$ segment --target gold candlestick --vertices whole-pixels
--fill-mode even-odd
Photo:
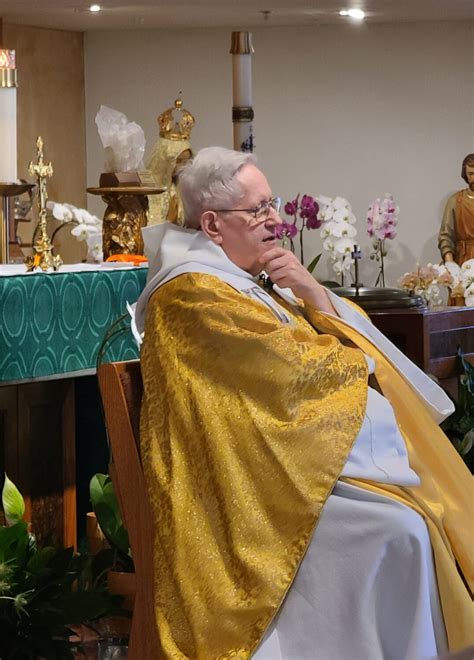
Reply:
[[[30,162],[28,170],[30,175],[36,176],[39,194],[38,195],[39,223],[39,239],[33,247],[36,253],[33,257],[28,257],[24,260],[28,272],[39,268],[44,271],[48,271],[49,269],[58,270],[63,262],[59,254],[54,256],[52,253],[53,247],[47,233],[46,224],[46,215],[47,217],[46,203],[48,198],[46,186],[46,182],[47,178],[52,176],[53,172],[53,168],[50,161],[47,165],[44,163],[43,148],[43,141],[40,135],[36,140],[37,152],[37,163]]]

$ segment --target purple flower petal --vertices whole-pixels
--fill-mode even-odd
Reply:
[[[313,214],[307,218],[306,225],[307,229],[318,229],[321,225],[322,223],[318,218],[316,214]]]
[[[287,202],[284,207],[284,210],[285,214],[292,216],[296,215],[297,211],[297,205],[294,200],[290,202]]]
[[[294,238],[297,234],[298,230],[295,224],[283,222],[282,224],[277,226],[275,234],[278,239],[282,239],[286,237],[290,238]]]

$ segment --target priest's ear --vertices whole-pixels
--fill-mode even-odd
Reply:
[[[222,238],[219,226],[219,221],[217,217],[217,213],[214,211],[205,211],[201,216],[201,230],[214,242],[220,245],[222,242]]]

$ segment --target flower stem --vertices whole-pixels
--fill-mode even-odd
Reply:
[[[384,258],[383,254],[384,248],[383,240],[378,239],[378,245],[377,243],[376,251],[378,252],[377,261],[378,261],[380,257],[380,267],[378,275],[374,286],[376,287],[378,286],[385,287],[384,266]]]
[[[304,265],[304,261],[303,242],[303,237],[304,223],[303,221],[303,225],[299,232],[300,246],[301,263]]]
[[[381,286],[385,288],[385,284],[384,263],[384,240],[380,241],[380,251],[381,263],[380,267],[381,281]]]

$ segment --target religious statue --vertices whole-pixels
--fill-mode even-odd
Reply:
[[[438,239],[438,246],[444,262],[454,261],[460,266],[469,259],[474,258],[474,154],[467,154],[462,163],[461,176],[468,185],[468,187],[451,195],[446,204]]]
[[[191,131],[195,122],[194,117],[182,107],[181,97],[175,100],[174,107],[167,110],[160,115],[157,120],[160,128],[159,137],[147,166],[154,176],[156,185],[161,188],[166,188],[165,192],[160,195],[149,198],[148,225],[170,222],[181,225],[183,224],[183,208],[177,192],[176,183],[180,167],[192,156],[191,146],[189,140]]]

